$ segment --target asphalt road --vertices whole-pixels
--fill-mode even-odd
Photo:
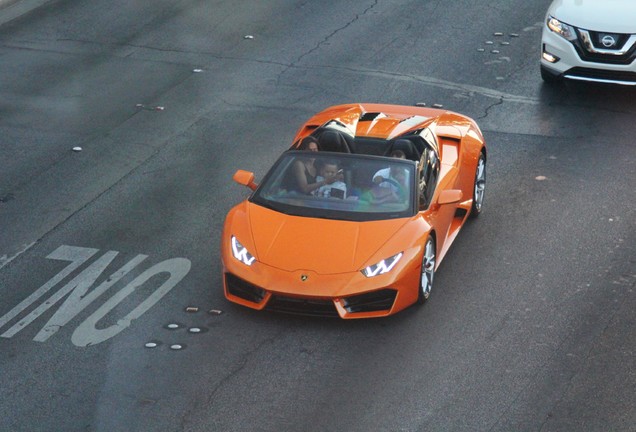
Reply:
[[[0,431],[636,431],[636,123],[636,91],[617,87],[569,84],[555,89],[541,84],[538,63],[541,23],[549,1],[496,0],[487,2],[385,1],[193,1],[48,1],[9,20],[6,7],[0,15]],[[239,167],[263,175],[306,118],[327,106],[354,101],[438,105],[476,118],[490,149],[484,214],[466,226],[438,271],[431,299],[424,308],[411,308],[391,318],[351,322],[259,313],[229,304],[223,299],[218,248],[224,214],[248,193],[230,179]]]

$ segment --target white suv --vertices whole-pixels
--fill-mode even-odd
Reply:
[[[545,82],[555,82],[564,78],[576,80],[631,85],[636,85],[636,0],[554,0],[548,9],[542,35],[541,76]]]

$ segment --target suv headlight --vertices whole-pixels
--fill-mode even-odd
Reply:
[[[367,267],[360,271],[367,277],[372,277],[389,272],[397,263],[404,254],[401,252],[393,256],[383,260],[373,265]]]
[[[233,235],[231,238],[231,246],[233,255],[236,259],[249,266],[255,261],[255,258]]]
[[[564,23],[553,17],[549,16],[547,21],[547,25],[550,30],[558,34],[564,38],[569,41],[573,41],[577,39],[576,31],[574,27]]]

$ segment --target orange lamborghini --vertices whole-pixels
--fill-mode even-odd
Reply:
[[[435,272],[466,220],[480,215],[484,198],[487,156],[485,142],[478,125],[471,118],[449,111],[422,107],[376,104],[348,104],[328,108],[310,118],[299,130],[290,149],[283,153],[258,185],[252,172],[238,170],[233,180],[253,190],[248,198],[230,210],[225,221],[221,244],[224,292],[228,300],[253,309],[322,316],[338,316],[345,319],[379,317],[393,314],[413,304],[422,304],[430,297]]]

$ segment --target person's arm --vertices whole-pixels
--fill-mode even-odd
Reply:
[[[309,194],[324,185],[329,183],[325,180],[313,183],[308,183],[305,173],[305,167],[303,163],[299,161],[296,161],[293,167],[294,173],[297,183],[299,190],[306,194]]]

